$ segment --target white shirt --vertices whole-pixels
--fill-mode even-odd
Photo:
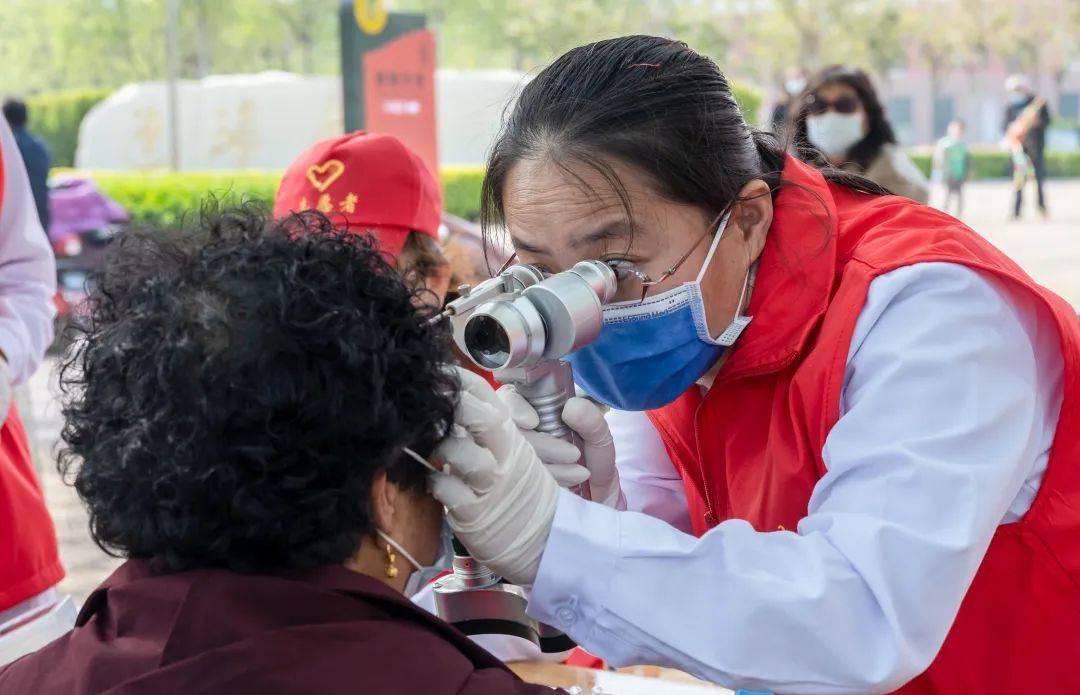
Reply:
[[[728,686],[793,693],[888,693],[926,669],[940,648],[997,526],[1018,519],[1029,507],[1042,478],[1062,401],[1062,360],[1053,319],[1032,301],[962,266],[934,262],[906,267],[878,278],[871,285],[849,349],[839,420],[828,436],[822,455],[829,471],[817,484],[797,531],[757,532],[745,521],[729,519],[698,539],[654,516],[602,507],[562,491],[528,611],[534,617],[564,630],[582,646],[617,666],[639,663],[671,666]],[[619,466],[650,470],[653,478],[668,479],[671,462],[651,447],[652,464],[627,459],[624,445]],[[670,520],[680,515],[650,505],[655,516]],[[629,505],[641,506],[628,491]]]
[[[56,270],[54,256],[39,220],[22,158],[6,120],[0,117],[0,155],[3,159],[3,195],[0,201],[0,348],[6,357],[14,383],[24,382],[39,365],[53,337],[53,319],[55,314]]]

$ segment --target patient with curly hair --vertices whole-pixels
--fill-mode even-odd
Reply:
[[[458,383],[444,365],[450,358],[444,329],[427,326],[424,306],[363,234],[337,232],[320,213],[300,213],[272,223],[255,211],[239,208],[204,217],[194,230],[168,233],[127,232],[113,243],[60,374],[66,400],[60,470],[71,479],[89,513],[91,534],[100,547],[127,560],[84,603],[73,632],[0,670],[0,693],[70,694],[199,693],[459,693],[467,695],[552,692],[523,682],[493,657],[452,627],[407,600],[419,568],[433,564],[442,547],[443,509],[426,491],[427,460],[453,421]]]

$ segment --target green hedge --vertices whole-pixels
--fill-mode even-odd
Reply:
[[[444,207],[446,211],[459,217],[471,220],[478,219],[480,206],[480,191],[485,169],[480,166],[456,166],[442,168],[441,172],[444,200]]]
[[[136,172],[126,173],[69,171],[56,173],[85,173],[91,176],[105,192],[128,210],[136,223],[158,226],[174,224],[200,207],[202,201],[210,195],[232,201],[250,200],[271,206],[280,176],[277,172],[207,172],[174,174],[166,172]],[[475,220],[479,213],[479,196],[484,170],[480,167],[445,167],[441,173],[446,211],[458,216]],[[1006,153],[994,151],[976,151],[973,155],[973,179],[1000,178],[1010,176],[1010,160]],[[1053,177],[1080,177],[1080,152],[1055,152],[1047,152],[1048,174]],[[916,152],[911,155],[916,164],[929,176],[932,156],[924,152]]]
[[[1048,176],[1058,178],[1070,178],[1080,177],[1080,151],[1069,152],[1059,151],[1051,151],[1046,153],[1047,169]]]
[[[88,173],[102,190],[128,210],[135,224],[151,226],[171,226],[198,210],[203,201],[211,196],[230,202],[249,200],[271,207],[281,174],[270,172],[205,172],[176,174],[162,171],[125,173],[95,172]]]
[[[78,137],[79,127],[85,114],[96,104],[109,95],[112,90],[106,89],[80,89],[43,93],[27,99],[31,130],[41,136],[49,145],[53,153],[55,166],[66,167],[73,166]]]
[[[972,179],[1010,178],[1012,169],[1010,154],[999,150],[973,150],[972,155]],[[1048,151],[1046,155],[1048,177],[1056,178],[1080,177],[1080,152]],[[932,153],[924,151],[911,152],[912,161],[928,176],[932,173]]]
[[[137,225],[170,226],[199,208],[203,200],[210,196],[234,202],[248,200],[271,206],[280,178],[280,173],[257,171],[178,173],[160,172],[80,172],[71,170],[54,172],[60,174],[90,175],[104,192],[126,208]],[[446,167],[442,172],[445,206],[448,212],[467,219],[476,219],[479,213],[479,193],[484,171],[479,167]]]
[[[762,100],[761,92],[751,87],[741,84],[737,82],[733,82],[731,86],[737,102],[742,110],[747,123],[754,124],[758,122],[758,115]]]

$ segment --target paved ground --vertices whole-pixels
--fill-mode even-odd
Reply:
[[[63,591],[72,593],[79,603],[121,562],[106,555],[90,539],[86,514],[73,490],[62,482],[56,468],[56,450],[61,422],[59,401],[54,372],[55,361],[49,360],[34,376],[22,396],[29,399],[29,409],[33,414],[33,423],[27,423],[38,469],[57,530],[62,558],[67,574],[61,585]],[[19,403],[21,413],[26,413],[28,409],[23,403]]]
[[[1010,221],[1012,199],[1009,184],[996,182],[969,184],[966,194],[964,221],[1009,255],[1039,282],[1066,298],[1080,311],[1080,180],[1049,181],[1046,191],[1049,214],[1048,220],[1041,220],[1035,211],[1029,190],[1021,222]],[[941,200],[940,191],[930,202],[935,203]]]
[[[1051,213],[1049,221],[1042,221],[1031,211],[1023,221],[1013,222],[1008,220],[1011,199],[1007,184],[994,182],[969,185],[965,220],[1019,262],[1038,280],[1064,296],[1080,309],[1080,180],[1050,182],[1047,192]],[[55,450],[60,424],[60,415],[51,361],[35,375],[27,389],[31,404],[28,410],[33,413],[32,437],[48,500],[57,525],[62,555],[68,574],[61,587],[81,600],[120,562],[103,554],[89,539],[85,514],[72,491],[62,484],[55,470]]]

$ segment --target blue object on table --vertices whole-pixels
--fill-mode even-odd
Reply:
[[[741,689],[736,691],[735,695],[775,695],[771,692],[765,691],[750,691]]]

